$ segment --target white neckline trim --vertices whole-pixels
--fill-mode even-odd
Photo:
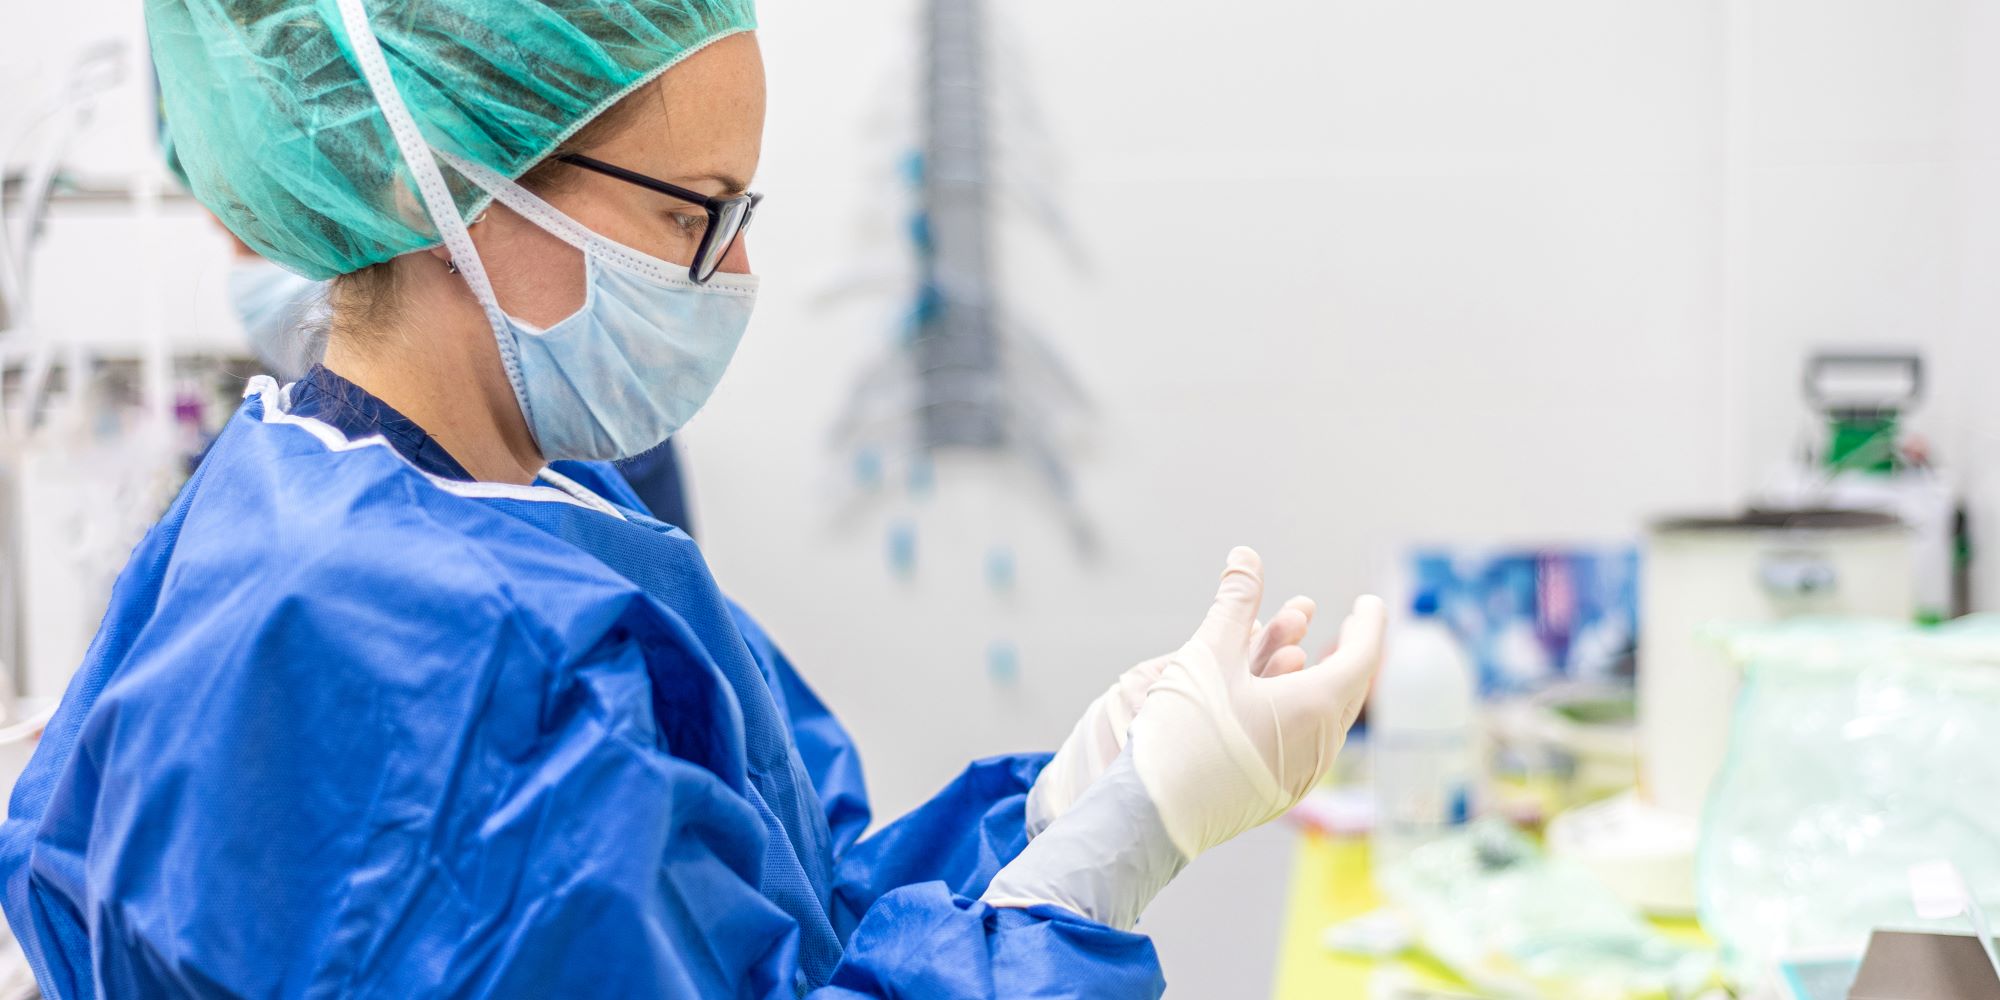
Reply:
[[[616,507],[576,481],[545,466],[537,475],[551,486],[455,480],[433,474],[414,465],[380,434],[351,439],[327,422],[290,413],[290,385],[281,388],[270,375],[258,375],[249,380],[244,393],[245,399],[256,395],[262,402],[263,423],[291,425],[303,429],[332,451],[341,452],[379,446],[440,489],[453,494],[470,498],[494,498],[565,503],[597,511],[624,520],[624,515]]]

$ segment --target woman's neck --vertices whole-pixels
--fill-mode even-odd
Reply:
[[[521,484],[531,483],[545,463],[533,441],[507,379],[486,316],[461,281],[438,266],[436,276],[421,273],[432,259],[426,254],[414,256],[418,275],[397,275],[410,281],[400,299],[402,321],[367,331],[343,332],[338,326],[329,341],[324,362],[328,368],[376,396],[419,425],[477,480]]]

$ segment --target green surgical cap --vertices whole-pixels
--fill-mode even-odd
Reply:
[[[238,237],[266,258],[308,277],[329,279],[439,242],[411,174],[352,56],[335,0],[146,0],[147,23],[177,169],[194,194]],[[366,0],[366,9],[399,91],[430,145],[516,178],[616,101],[715,39],[755,28],[753,0]],[[484,193],[447,170],[456,202],[468,219],[487,202]]]

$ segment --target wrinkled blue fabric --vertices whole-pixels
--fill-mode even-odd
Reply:
[[[644,508],[660,521],[679,528],[691,537],[699,539],[700,535],[694,524],[678,456],[678,445],[670,439],[659,447],[635,457],[615,463],[617,470],[636,496],[644,502]]]
[[[248,401],[120,577],[103,625],[15,794],[0,837],[5,912],[49,997],[211,996],[1088,997],[1158,996],[1164,984],[1149,942],[1054,909],[991,909],[974,898],[1022,845],[1023,798],[1044,758],[979,761],[937,798],[865,840],[866,796],[852,742],[761,630],[721,595],[691,540],[643,514],[609,467],[577,465],[556,470],[627,508],[624,519],[540,493],[474,497],[410,463],[393,440],[328,443],[299,426],[266,421],[263,401]]]

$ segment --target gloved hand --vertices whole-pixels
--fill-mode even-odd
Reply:
[[[1112,926],[1129,928],[1160,888],[1201,852],[1280,815],[1305,795],[1329,769],[1363,701],[1379,660],[1386,615],[1381,600],[1363,596],[1343,626],[1339,648],[1325,660],[1307,669],[1289,668],[1303,659],[1286,655],[1285,669],[1262,677],[1253,672],[1256,609],[1262,597],[1261,563],[1253,550],[1233,550],[1213,607],[1193,639],[1170,656],[1129,728],[1126,748],[1080,798],[995,877],[982,899],[996,906],[1058,905]]]
[[[1233,549],[1214,604],[1195,637],[1173,656],[1130,729],[1135,768],[1176,845],[1189,858],[1284,813],[1325,776],[1361,708],[1380,659],[1387,612],[1378,597],[1362,596],[1343,624],[1336,652],[1314,667],[1263,678],[1250,672],[1254,618],[1262,593],[1262,564],[1254,550]]]
[[[1026,802],[1026,833],[1031,839],[1062,815],[1110,765],[1125,745],[1128,729],[1153,683],[1161,676],[1173,654],[1164,655],[1143,662],[1125,671],[1111,686],[1089,705],[1061,747],[1037,777]],[[1303,668],[1307,657],[1301,645],[1317,608],[1313,601],[1300,595],[1289,600],[1270,622],[1257,625],[1251,669],[1260,676],[1274,676]]]

